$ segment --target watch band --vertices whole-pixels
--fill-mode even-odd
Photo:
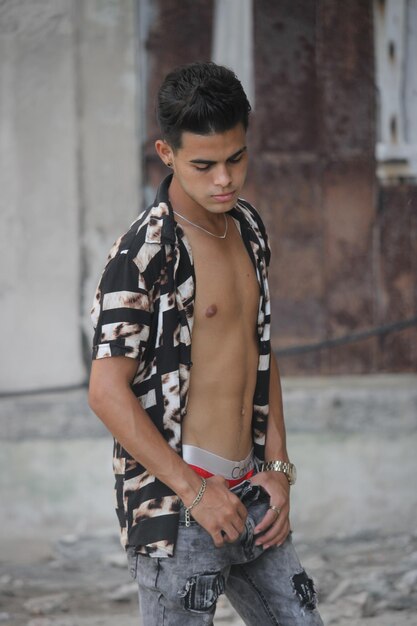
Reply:
[[[287,478],[290,485],[295,484],[296,480],[296,470],[295,466],[291,463],[280,460],[274,460],[270,461],[262,462],[261,471],[272,471],[281,472],[285,474]]]

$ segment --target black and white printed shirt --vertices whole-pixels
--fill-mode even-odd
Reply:
[[[117,240],[111,250],[95,296],[92,318],[95,329],[93,359],[121,356],[137,359],[138,365],[132,388],[140,403],[169,444],[178,454],[182,454],[181,424],[186,411],[191,369],[191,348],[195,292],[195,277],[191,247],[181,227],[175,220],[168,196],[172,174],[161,183],[154,204],[142,212],[127,232]],[[122,546],[135,548],[136,552],[159,557],[173,556],[178,529],[180,499],[171,489],[152,475],[115,440],[113,464],[118,518],[120,523]],[[252,429],[255,455],[260,460],[264,459],[265,434],[269,409],[270,343],[270,302],[267,276],[270,254],[264,226],[254,207],[240,198],[229,214],[234,220],[255,268],[260,291],[257,325],[259,356],[257,379],[253,403]]]

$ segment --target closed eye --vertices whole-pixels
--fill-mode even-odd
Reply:
[[[212,166],[216,164],[215,162],[209,162],[211,161],[206,162],[202,160],[194,160],[189,162],[194,166],[195,170],[204,172],[209,170]],[[246,152],[246,146],[240,150],[236,153],[227,159],[227,163],[232,164],[236,164],[240,162]]]
[[[211,168],[211,164],[206,164],[208,165],[194,165],[195,169],[199,171],[206,171]]]
[[[243,153],[239,155],[239,156],[228,159],[228,163],[232,164],[236,164],[240,162],[241,161],[243,157]],[[194,165],[195,169],[199,171],[205,171],[209,170],[212,166],[211,164],[206,164],[208,165]]]
[[[238,163],[243,158],[243,154],[242,152],[239,156],[235,157],[229,159],[228,162],[234,164],[234,163]]]

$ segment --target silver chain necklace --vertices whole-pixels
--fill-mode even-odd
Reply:
[[[225,222],[225,230],[223,235],[218,235],[214,233],[213,233],[199,225],[191,221],[179,213],[174,210],[173,209],[174,214],[180,217],[185,221],[191,225],[216,238],[223,239],[225,239],[228,231],[228,221],[226,215],[223,213],[224,218]]]

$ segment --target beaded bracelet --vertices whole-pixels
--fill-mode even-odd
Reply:
[[[189,507],[185,507],[185,525],[186,527],[190,527],[191,520],[190,516],[190,512],[201,500],[205,491],[207,483],[205,478],[202,478],[202,484],[198,493],[194,500]]]

